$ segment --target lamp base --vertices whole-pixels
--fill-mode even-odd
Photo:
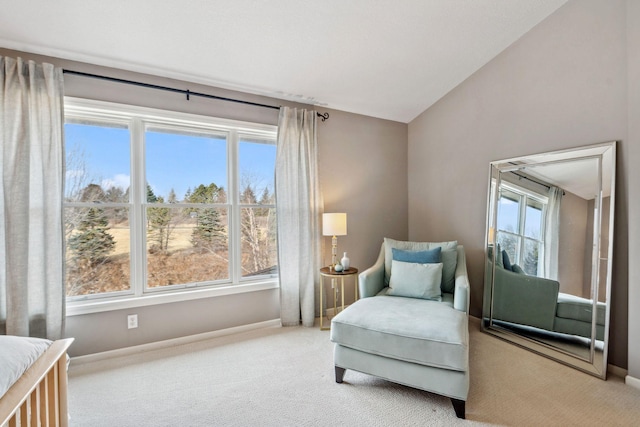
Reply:
[[[332,262],[331,266],[335,268],[335,266],[337,263],[337,237],[334,235],[332,238]]]

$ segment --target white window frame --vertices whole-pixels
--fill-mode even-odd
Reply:
[[[131,178],[129,202],[124,204],[101,204],[101,207],[129,207],[129,217],[131,241],[131,290],[73,297],[67,297],[67,315],[75,315],[211,297],[279,288],[278,275],[242,277],[240,270],[240,213],[243,206],[239,201],[238,145],[241,138],[248,138],[276,142],[277,126],[238,121],[156,109],[69,97],[65,97],[65,120],[91,120],[128,126],[131,140],[130,172]],[[144,138],[147,127],[156,130],[168,129],[198,130],[210,134],[226,136],[227,146],[227,203],[218,205],[229,209],[229,279],[193,284],[176,285],[147,288],[146,239],[145,218],[147,205],[146,196]],[[86,206],[81,203],[64,203],[63,207]],[[176,204],[153,204],[154,207],[176,207]],[[259,205],[264,208],[274,208],[276,205]]]
[[[540,260],[544,260],[545,240],[544,240],[548,202],[548,197],[542,195],[521,187],[510,184],[506,182],[501,182],[501,188],[517,195],[519,199],[518,202],[518,215],[519,215],[517,232],[512,232],[498,228],[496,232],[518,237],[519,246],[516,258],[510,262],[522,265],[522,258],[524,251],[526,240],[535,241],[540,244],[540,248],[538,268],[538,274],[540,274],[544,263],[540,263]],[[541,203],[543,208],[541,214],[541,235],[539,239],[535,239],[525,235],[526,209],[530,199]],[[502,193],[498,197],[498,205],[503,194]]]

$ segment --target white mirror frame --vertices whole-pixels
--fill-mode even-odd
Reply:
[[[485,286],[482,321],[481,326],[483,331],[539,354],[606,380],[610,313],[611,307],[611,285],[613,249],[615,186],[616,141],[599,144],[490,162],[490,167],[487,210],[487,226],[485,236]],[[497,229],[497,211],[499,192],[502,173],[511,172],[535,166],[541,166],[590,158],[597,159],[598,165],[597,169],[599,186],[596,206],[602,206],[603,190],[610,189],[608,236],[605,259],[600,256],[600,246],[605,236],[601,236],[603,212],[598,208],[594,218],[591,287],[591,298],[593,302],[591,332],[588,356],[583,357],[517,332],[514,328],[505,328],[493,320],[495,263],[490,262],[490,252],[495,236],[493,231]],[[602,278],[606,281],[605,295],[606,309],[603,341],[596,341],[596,306]],[[598,274],[601,267],[606,266],[606,275]],[[600,346],[596,350],[596,342]]]

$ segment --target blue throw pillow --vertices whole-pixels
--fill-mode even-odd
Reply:
[[[431,250],[417,251],[403,250],[395,248],[392,248],[392,260],[403,262],[424,264],[429,263],[441,263],[441,255],[442,247],[437,247]]]
[[[510,261],[509,257],[506,251],[507,250],[502,250],[503,265],[506,270],[513,271],[512,265]]]
[[[526,274],[519,265],[515,264],[513,264],[512,267],[512,271],[515,273],[522,274]]]

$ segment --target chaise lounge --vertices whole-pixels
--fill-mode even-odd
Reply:
[[[430,243],[424,242],[405,242],[386,238],[376,264],[359,275],[359,289],[361,298],[332,319],[331,340],[335,343],[334,356],[336,383],[342,383],[346,370],[350,369],[451,398],[456,415],[464,419],[469,386],[469,345],[468,322],[469,286],[464,249],[455,242]],[[419,260],[424,253],[438,254],[439,259]]]
[[[594,304],[593,300],[559,292],[560,285],[558,281],[525,274],[517,264],[511,265],[509,258],[504,250],[500,250],[498,245],[499,255],[495,270],[495,279],[493,283],[493,296],[492,319],[516,326],[521,325],[527,327],[531,327],[551,332],[590,338]],[[604,332],[606,305],[602,302],[596,302],[596,339],[602,341],[604,337]],[[490,274],[493,262],[487,261],[486,273]],[[485,313],[489,313],[488,305],[492,299],[485,298]],[[491,288],[486,287],[485,292],[490,292]]]

